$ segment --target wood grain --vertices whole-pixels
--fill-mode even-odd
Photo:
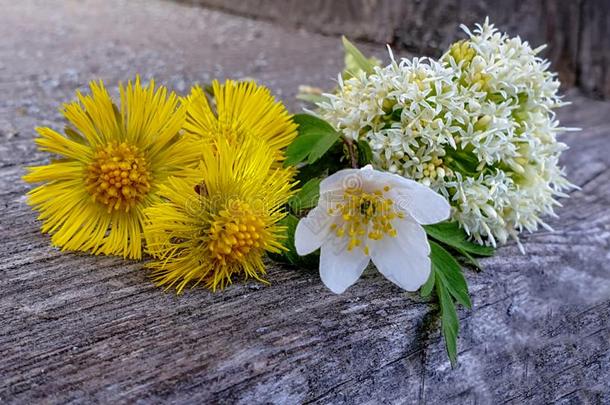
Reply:
[[[472,0],[434,0],[412,1],[378,0],[337,0],[333,1],[315,0],[179,0],[184,3],[205,5],[238,14],[269,20],[288,26],[295,26],[330,35],[346,34],[351,38],[384,44],[389,43],[417,54],[436,57],[446,50],[449,44],[465,36],[458,25],[465,24],[470,27],[481,22],[488,16],[497,27],[513,35],[519,35],[530,42],[534,47],[547,43],[549,48],[543,53],[552,63],[552,69],[558,72],[563,85],[580,87],[587,94],[603,98],[610,97],[610,13],[610,3],[606,0],[579,0],[575,1],[559,0],[494,0],[490,1]]]
[[[20,180],[24,165],[43,162],[47,158],[35,150],[32,140],[35,125],[63,126],[57,107],[91,79],[103,78],[110,88],[140,72],[183,92],[194,82],[207,82],[212,77],[257,77],[298,110],[293,97],[300,82],[329,87],[341,65],[339,40],[169,2],[68,0],[60,3],[37,1],[1,2],[0,10],[0,169],[0,402],[5,403],[366,403],[609,403],[610,370],[609,316],[610,312],[610,105],[570,93],[573,104],[560,112],[564,124],[584,128],[563,138],[571,147],[563,159],[571,180],[580,186],[558,211],[560,218],[549,221],[557,232],[543,231],[522,237],[528,254],[522,256],[513,243],[500,249],[495,257],[483,261],[485,272],[467,272],[474,309],[460,311],[459,367],[450,369],[440,335],[436,304],[402,292],[372,270],[343,295],[334,295],[323,287],[316,272],[269,264],[270,286],[241,282],[218,294],[196,288],[179,297],[154,287],[140,263],[59,251],[50,247],[23,195],[30,188]]]

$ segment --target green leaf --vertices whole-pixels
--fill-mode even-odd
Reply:
[[[344,77],[348,78],[357,75],[359,71],[363,71],[368,75],[374,73],[374,67],[379,65],[379,61],[375,58],[366,58],[359,49],[344,36],[342,36],[342,40],[345,53],[345,62]]]
[[[304,257],[299,255],[296,250],[294,239],[295,232],[299,219],[295,215],[289,214],[279,221],[278,225],[286,227],[285,239],[282,241],[284,246],[287,250],[282,252],[281,254],[270,254],[271,258],[277,261],[294,265],[299,266],[299,268],[317,268],[319,263],[319,256],[317,253],[313,253]]]
[[[315,252],[306,256],[300,256],[296,250],[294,237],[299,218],[292,214],[289,214],[277,223],[279,225],[285,227],[285,238],[281,241],[286,250],[279,253],[273,253],[269,254],[270,258],[277,261],[297,266],[301,269],[317,269],[319,266],[319,252]]]
[[[441,329],[445,342],[446,350],[452,366],[455,366],[457,362],[457,338],[459,331],[459,320],[453,300],[447,289],[442,282],[436,282],[436,290],[439,300],[441,315]]]
[[[277,223],[281,226],[286,226],[286,237],[283,244],[287,250],[281,254],[286,258],[288,262],[292,264],[296,264],[300,258],[296,250],[294,239],[295,230],[299,220],[297,217],[291,214],[289,214]]]
[[[420,293],[421,297],[428,297],[431,293],[434,287],[435,283],[435,272],[431,271],[428,279],[425,284],[421,287]]]
[[[459,264],[450,253],[434,241],[430,241],[431,251],[430,256],[432,264],[432,274],[421,290],[421,295],[426,296],[432,291],[432,282],[436,288],[436,292],[439,300],[441,315],[441,329],[444,339],[447,353],[453,367],[457,362],[457,338],[459,330],[459,321],[454,300],[468,308],[472,308],[466,281],[463,275]]]
[[[468,308],[472,307],[469,295],[466,281],[463,275],[459,264],[452,255],[435,242],[430,241],[431,251],[430,256],[434,273],[437,280],[437,284],[443,284],[449,293],[461,304]]]
[[[478,270],[483,270],[482,266],[480,264],[471,254],[464,250],[459,248],[454,248],[458,251],[457,252],[461,254],[467,263],[468,263],[474,267]]]
[[[345,157],[343,142],[339,143],[336,143],[328,152],[324,154],[324,159],[320,159],[314,165],[305,165],[298,168],[297,179],[303,184],[313,178],[319,177],[324,178],[334,173],[347,167],[348,163]]]
[[[318,202],[319,196],[319,187],[321,180],[320,178],[313,178],[305,183],[297,194],[290,198],[288,202],[291,209],[295,214],[299,214],[302,210],[311,208],[316,206]]]
[[[361,140],[357,142],[358,156],[359,165],[362,167],[365,166],[371,162],[373,157],[371,148],[368,142],[364,141],[365,140]]]
[[[288,147],[286,151],[287,158],[284,165],[293,165],[305,161],[310,165],[322,157],[337,141],[340,137],[340,133],[334,130],[330,124],[323,120],[312,115],[304,114],[298,114],[293,117],[294,122],[298,124],[298,136]]]
[[[459,226],[457,222],[444,222],[437,224],[423,226],[429,236],[459,251],[464,251],[468,253],[480,256],[492,256],[496,250],[492,247],[484,246],[468,241],[465,233]]]
[[[394,110],[393,110],[390,116],[393,122],[394,121],[400,122],[403,110],[403,108],[398,108]]]
[[[474,154],[472,150],[458,149],[460,150],[449,150],[450,154],[445,157],[445,163],[452,169],[463,174],[467,174],[473,176],[477,176],[480,170],[477,169],[480,163],[478,157]]]
[[[336,132],[330,124],[324,120],[313,115],[307,114],[297,114],[293,116],[294,122],[299,125],[298,131],[300,136],[304,132],[312,132],[317,131],[333,133]]]

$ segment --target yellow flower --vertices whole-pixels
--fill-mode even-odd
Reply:
[[[28,192],[28,203],[39,212],[43,232],[52,234],[52,243],[66,250],[88,251],[97,254],[119,255],[136,259],[141,258],[143,209],[159,201],[158,190],[172,173],[198,161],[197,151],[185,147],[179,133],[185,118],[186,108],[179,105],[179,98],[161,86],[155,89],[154,82],[144,89],[138,77],[135,82],[120,86],[120,108],[115,105],[101,81],[90,83],[91,95],[77,93],[78,101],[64,105],[62,111],[68,122],[63,135],[49,128],[37,128],[40,137],[35,140],[40,150],[53,154],[55,158],[47,165],[30,167],[23,180],[33,183],[44,183]]]
[[[222,85],[217,81],[213,81],[212,88],[214,106],[211,106],[203,89],[197,85],[193,87],[188,98],[188,106],[185,130],[203,140],[226,139],[231,143],[238,144],[249,138],[261,140],[267,144],[275,160],[280,161],[284,160],[284,151],[297,135],[297,125],[293,123],[292,117],[287,111],[282,103],[276,101],[268,89],[253,82],[237,82],[229,80]]]
[[[227,286],[236,275],[263,281],[265,270],[263,259],[265,252],[280,253],[286,228],[277,224],[286,215],[282,208],[293,193],[292,170],[276,167],[268,146],[260,141],[247,140],[241,145],[235,145],[223,138],[212,142],[204,150],[199,168],[188,172],[183,178],[171,178],[168,185],[161,186],[161,194],[166,200],[145,210],[146,219],[145,232],[148,252],[158,260],[146,264],[152,270],[156,284],[176,288],[179,294],[191,280],[194,286],[200,283],[213,290]]]

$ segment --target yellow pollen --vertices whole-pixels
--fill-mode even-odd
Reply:
[[[365,254],[369,255],[370,249],[365,240],[382,240],[385,236],[396,237],[398,233],[391,223],[396,219],[404,219],[404,214],[395,210],[393,201],[383,194],[390,191],[390,187],[386,185],[383,189],[370,192],[352,188],[345,190],[342,204],[337,204],[336,208],[341,214],[342,224],[332,224],[331,229],[338,238],[348,237],[347,250],[351,251],[357,247],[362,248]]]
[[[223,265],[233,261],[243,261],[244,257],[253,250],[264,247],[264,241],[268,239],[269,235],[266,229],[264,221],[256,216],[249,204],[241,201],[232,201],[226,205],[232,208],[219,212],[213,221],[208,234],[209,239],[208,246],[211,256]]]
[[[476,55],[475,50],[471,47],[469,42],[464,40],[460,40],[452,45],[450,49],[450,54],[454,59],[458,63],[462,61],[469,64]]]
[[[88,166],[85,178],[85,185],[87,190],[92,196],[94,200],[102,203],[107,206],[109,213],[113,210],[121,210],[128,211],[144,198],[150,189],[151,176],[146,159],[136,146],[132,146],[125,143],[113,143],[96,151],[92,162]]]

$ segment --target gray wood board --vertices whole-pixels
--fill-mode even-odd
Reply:
[[[459,27],[462,23],[471,27],[476,23],[480,23],[488,16],[495,25],[513,35],[519,35],[536,47],[547,42],[549,46],[542,54],[553,62],[552,68],[558,72],[563,83],[567,85],[576,85],[588,94],[609,98],[610,94],[610,10],[610,2],[606,0],[529,0],[431,0],[409,1],[383,0],[309,0],[178,0],[184,3],[205,5],[238,14],[273,21],[288,26],[294,26],[331,35],[344,34],[352,38],[385,44],[389,43],[416,53],[437,57],[454,41],[465,36]]]
[[[0,6],[0,232],[0,403],[176,402],[299,403],[504,403],[609,403],[610,224],[610,105],[570,94],[574,104],[561,110],[562,124],[583,127],[583,131],[562,137],[571,147],[563,159],[571,180],[583,188],[573,192],[549,223],[557,230],[522,236],[527,254],[521,255],[514,243],[499,249],[495,257],[484,261],[484,273],[467,272],[474,309],[460,311],[459,367],[450,369],[439,330],[437,304],[404,293],[373,271],[342,295],[333,295],[321,284],[317,272],[269,264],[270,286],[241,282],[219,294],[196,288],[179,297],[154,287],[140,263],[74,253],[61,253],[50,245],[23,197],[29,186],[20,181],[24,165],[45,162],[46,156],[35,151],[33,140],[35,125],[64,126],[56,108],[92,79],[103,78],[111,88],[139,72],[184,93],[190,84],[215,78],[255,76],[287,101],[293,111],[300,110],[293,97],[300,82],[329,87],[341,66],[340,40],[168,2],[82,1],[0,1]]]

